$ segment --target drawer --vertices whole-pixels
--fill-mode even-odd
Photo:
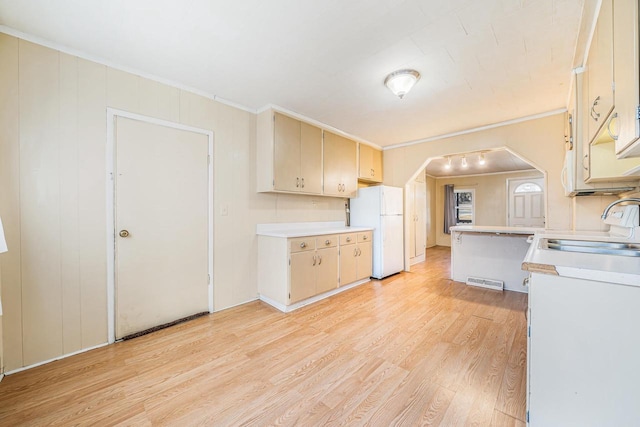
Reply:
[[[320,236],[316,236],[316,248],[319,249],[337,246],[338,242],[338,235],[324,235]]]
[[[370,231],[365,231],[367,232],[362,232],[358,233],[357,238],[358,243],[366,242],[370,242],[372,239],[372,232]]]
[[[316,238],[314,235],[309,237],[297,238],[289,240],[291,254],[292,253],[315,250],[315,246]]]
[[[343,234],[339,236],[339,241],[340,245],[342,245],[353,244],[357,242],[357,234],[359,233],[350,233],[346,234]]]

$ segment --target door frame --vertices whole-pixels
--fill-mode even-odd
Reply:
[[[208,289],[208,308],[210,313],[214,312],[213,297],[213,253],[214,249],[213,242],[214,223],[213,216],[214,209],[213,192],[214,185],[213,164],[213,154],[214,132],[210,130],[185,125],[178,123],[107,107],[106,115],[107,123],[106,162],[106,204],[107,262],[107,303],[108,325],[108,344],[115,343],[115,246],[116,242],[115,215],[115,185],[114,174],[116,141],[115,128],[116,118],[120,117],[135,120],[167,127],[206,135],[208,139],[208,272],[209,276]]]

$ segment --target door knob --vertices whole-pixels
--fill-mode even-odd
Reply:
[[[119,232],[119,236],[125,238],[129,236],[129,232],[128,231],[123,229]]]

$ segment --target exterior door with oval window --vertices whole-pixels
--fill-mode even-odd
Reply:
[[[541,178],[515,179],[508,180],[508,226],[517,227],[533,227],[544,228],[545,224],[544,189],[544,184],[542,176]]]

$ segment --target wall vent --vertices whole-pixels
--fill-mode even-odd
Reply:
[[[502,291],[504,288],[504,282],[498,280],[488,279],[473,277],[468,277],[466,283],[468,285],[486,288],[496,290]]]

